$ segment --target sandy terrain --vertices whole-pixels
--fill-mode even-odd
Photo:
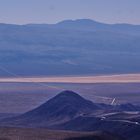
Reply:
[[[94,137],[91,139],[97,138],[95,139],[100,139],[104,140],[107,139],[114,140],[114,137],[117,140],[116,136],[112,136],[107,133],[99,132],[100,131],[88,132],[79,132],[67,131],[51,130],[35,128],[0,128],[0,140],[66,140],[67,138],[76,137],[81,137],[90,136]]]

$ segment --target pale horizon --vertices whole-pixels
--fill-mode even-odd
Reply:
[[[106,0],[108,1],[100,0],[70,0],[72,1],[64,0],[39,0],[41,1],[35,0],[23,0],[25,1],[17,0],[0,0],[0,23],[15,24],[19,24],[19,25],[32,23],[36,23],[40,24],[44,23],[53,24],[64,20],[71,19],[73,20],[78,19],[90,19],[104,23],[114,24],[117,23],[125,23],[129,24],[140,25],[140,18],[137,17],[139,17],[140,9],[139,10],[140,1],[136,0],[116,0]]]
[[[74,21],[78,20],[82,20],[86,19],[91,20],[96,22],[110,25],[121,24],[135,25],[137,26],[138,25],[139,27],[140,23],[138,24],[123,22],[115,22],[117,23],[113,22],[115,23],[110,23],[99,21],[94,19],[84,18],[78,18],[76,19],[66,19],[58,21],[52,23],[42,22],[31,22],[27,23],[29,22],[25,23],[12,23],[0,22],[0,24],[5,24],[18,25],[23,25],[36,24],[51,24],[49,25],[57,24],[64,21],[70,20]]]

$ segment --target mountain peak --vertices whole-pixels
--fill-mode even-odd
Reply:
[[[66,98],[73,98],[71,97],[76,98],[83,98],[81,96],[74,92],[70,90],[65,90],[61,92],[54,98],[61,98],[59,97]]]
[[[74,24],[83,25],[89,25],[102,24],[102,23],[89,19],[79,19],[75,20],[65,20],[58,23],[56,24],[59,25],[70,25]]]
[[[56,24],[55,26],[61,28],[71,29],[82,30],[87,30],[85,31],[89,30],[91,31],[92,30],[99,29],[103,29],[109,26],[108,24],[102,23],[89,19],[79,19],[75,20],[65,20]]]
[[[40,106],[18,117],[19,120],[21,120],[21,123],[25,124],[28,122],[36,123],[38,122],[40,123],[36,125],[46,125],[44,126],[52,125],[51,122],[52,121],[56,123],[60,123],[60,122],[64,121],[64,122],[76,117],[80,115],[81,114],[88,114],[100,108],[95,104],[85,99],[76,93],[72,91],[68,90],[64,90],[66,91],[63,91],[48,101]],[[43,124],[40,124],[41,121],[43,121]],[[60,120],[61,118],[61,121]]]

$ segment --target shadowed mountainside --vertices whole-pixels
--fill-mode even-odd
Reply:
[[[92,102],[87,100],[80,96],[76,93],[72,91],[63,91],[42,105],[22,115],[15,117],[7,118],[0,121],[0,125],[3,126],[25,127],[32,127],[36,128],[41,127],[45,128],[62,130],[83,131],[106,131],[117,134],[118,135],[124,136],[130,140],[137,140],[140,136],[139,134],[140,126],[138,119],[140,115],[139,110],[140,112],[140,107],[133,105],[129,104],[119,105],[110,105],[95,103]]]
[[[15,120],[16,125],[21,125],[34,126],[49,127],[49,125],[55,125],[61,123],[66,122],[82,114],[88,114],[93,112],[93,110],[99,110],[100,108],[101,107],[97,105],[99,104],[95,104],[83,98],[79,95],[71,91],[64,91],[59,94],[45,103],[38,107],[20,116],[11,118],[10,121],[12,124]],[[9,119],[5,119],[8,120],[10,120]]]

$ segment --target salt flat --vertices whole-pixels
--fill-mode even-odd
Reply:
[[[57,77],[59,76],[55,77],[54,76],[52,77],[25,77],[9,78],[0,78],[0,82],[37,82],[54,83],[140,83],[140,74],[120,74],[118,75],[106,75],[90,76],[65,76]]]

